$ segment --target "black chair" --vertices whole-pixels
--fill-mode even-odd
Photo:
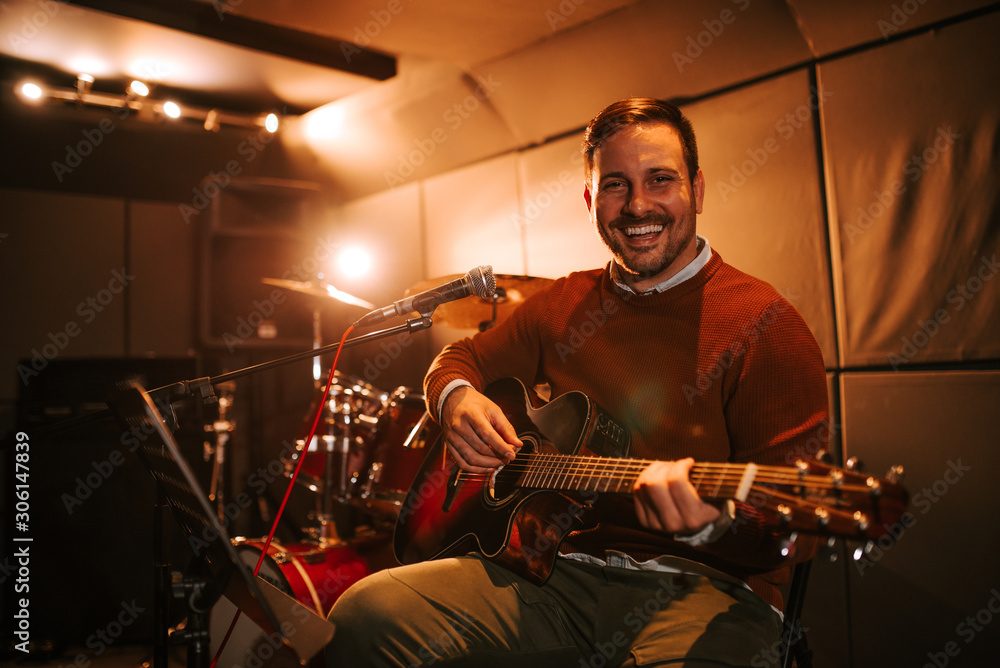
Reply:
[[[784,627],[780,649],[781,668],[790,668],[794,665],[798,668],[812,668],[813,652],[809,649],[805,633],[800,624],[800,618],[805,598],[807,584],[812,561],[799,562],[794,569],[784,616]]]

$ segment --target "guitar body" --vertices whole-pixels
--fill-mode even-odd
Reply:
[[[539,584],[546,580],[557,555],[559,545],[569,532],[581,525],[588,503],[596,498],[596,492],[537,490],[523,484],[524,461],[536,453],[622,457],[628,455],[629,433],[583,393],[571,392],[536,408],[524,385],[509,377],[490,384],[484,393],[500,406],[524,444],[514,461],[488,474],[472,474],[459,470],[448,454],[442,437],[437,440],[421,466],[401,508],[394,532],[394,552],[399,563],[408,564],[475,551]]]
[[[490,384],[485,393],[502,408],[524,445],[512,462],[486,474],[472,474],[457,469],[440,438],[431,449],[408,493],[397,520],[393,545],[398,562],[405,564],[475,551],[539,584],[547,580],[562,541],[569,532],[583,523],[585,513],[600,493],[627,494],[650,461],[628,458],[629,434],[584,394],[573,391],[537,408],[521,382],[508,378]],[[797,460],[793,466],[767,466],[750,463],[695,463],[689,475],[696,492],[704,499],[749,501],[756,516],[770,531],[790,537],[799,532],[872,541],[884,536],[900,521],[909,496],[898,480],[902,467],[895,467],[884,480],[851,469],[839,470],[815,460]]]

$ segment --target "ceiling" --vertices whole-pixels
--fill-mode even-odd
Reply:
[[[702,96],[868,44],[872,44],[998,4],[973,0],[890,3],[878,0],[681,0],[358,0],[345,3],[322,0],[5,0],[0,3],[0,73],[8,83],[33,74],[70,87],[81,70],[95,76],[94,90],[120,91],[135,76],[154,83],[157,94],[171,94],[194,104],[251,112],[274,110],[324,129],[310,134],[300,127],[298,137],[333,167],[344,166],[345,192],[355,196],[387,187],[387,173],[397,170],[409,150],[443,130],[447,139],[409,171],[414,179],[579,130],[594,112],[616,98],[638,94],[680,99]],[[336,129],[350,127],[349,138]]]

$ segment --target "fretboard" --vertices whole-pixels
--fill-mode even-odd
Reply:
[[[508,471],[523,470],[515,485],[525,488],[557,490],[590,491],[629,494],[641,472],[655,462],[651,460],[578,456],[543,453],[533,453],[513,462],[504,469]],[[697,463],[691,468],[690,479],[697,492],[704,498],[732,498],[743,501],[763,468],[768,477],[780,476],[782,484],[802,482],[794,469],[783,469],[779,467],[760,467],[754,464],[731,464]]]

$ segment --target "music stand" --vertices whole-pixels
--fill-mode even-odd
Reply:
[[[333,625],[259,577],[255,577],[237,554],[227,533],[182,454],[165,420],[150,395],[137,382],[129,381],[119,385],[108,400],[108,405],[121,425],[141,442],[136,452],[157,483],[158,494],[170,507],[177,522],[183,530],[196,557],[202,559],[207,571],[201,602],[205,613],[220,595],[224,595],[266,634],[292,650],[303,665],[320,652],[333,636]],[[189,647],[189,663],[208,663],[204,654],[208,648],[207,635],[196,651]],[[158,565],[166,561],[156,554]],[[161,538],[157,531],[155,543]],[[159,585],[164,579],[158,574]]]

